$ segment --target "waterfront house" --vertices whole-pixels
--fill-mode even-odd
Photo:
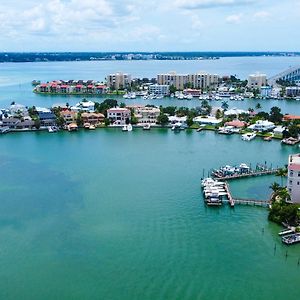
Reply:
[[[24,121],[20,121],[18,124],[17,123],[15,128],[21,130],[31,130],[34,126],[35,128],[35,122],[32,120],[22,120]]]
[[[91,101],[84,100],[80,102],[76,104],[77,105],[71,107],[71,110],[77,112],[81,111],[86,112],[94,112],[95,104],[95,103]]]
[[[96,125],[100,124],[104,122],[105,116],[103,114],[99,113],[92,113],[84,112],[86,113],[82,113],[81,116],[84,123],[88,123],[92,125]]]
[[[26,116],[28,115],[28,111],[26,107],[24,105],[18,104],[12,104],[9,109],[9,113],[13,116],[19,115],[22,116]]]
[[[76,121],[77,113],[75,111],[67,110],[62,110],[60,113],[60,114],[63,118],[65,122],[66,125],[68,125]]]
[[[227,116],[235,116],[233,115],[237,116],[241,114],[249,114],[249,111],[246,111],[241,109],[233,108],[234,109],[230,109],[224,112],[224,115]]]
[[[215,125],[215,126],[220,124],[222,121],[222,119],[218,119],[214,117],[208,116],[210,117],[204,117],[198,116],[193,119],[194,122],[199,124],[200,125]]]
[[[247,124],[248,123],[238,120],[232,120],[234,121],[227,122],[226,121],[225,126],[231,126],[231,127],[240,129],[246,126]]]
[[[97,85],[95,88],[95,93],[98,94],[106,94],[107,92],[107,86],[105,85]]]
[[[283,135],[283,133],[286,129],[286,127],[282,126],[276,126],[273,131],[274,134],[277,135]]]
[[[266,120],[257,120],[256,123],[249,126],[248,129],[255,130],[253,131],[265,132],[273,130],[276,127],[274,123]]]
[[[177,124],[186,125],[187,117],[187,116],[180,117],[176,116],[169,116],[168,119],[170,124]]]
[[[287,114],[285,116],[284,114],[283,121],[287,121],[288,122],[296,120],[300,120],[300,116]]]
[[[17,125],[17,124],[21,122],[20,119],[12,117],[8,117],[10,118],[3,118],[2,121],[2,127],[9,127],[11,129],[15,129]]]
[[[38,116],[41,122],[41,126],[55,126],[56,124],[56,117],[54,113],[50,110],[46,108],[38,107],[36,107],[36,110],[38,114]]]
[[[143,124],[155,124],[159,115],[160,115],[160,109],[156,107],[150,107],[140,106],[136,106],[134,109],[135,116],[138,120],[138,123]]]
[[[288,168],[288,174],[287,185],[289,193],[291,197],[291,201],[295,203],[300,203],[300,154],[289,155]]]
[[[112,108],[107,110],[107,118],[115,125],[125,125],[127,121],[128,122],[129,122],[131,117],[131,112],[129,109],[125,108],[120,108],[116,107],[118,108]]]

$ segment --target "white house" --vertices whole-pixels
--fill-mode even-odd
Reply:
[[[291,197],[291,201],[296,203],[300,203],[300,154],[289,155],[288,170],[288,174],[287,185],[289,193]]]
[[[263,132],[270,131],[274,129],[276,127],[274,123],[266,120],[259,120],[254,124],[249,126],[248,128],[252,130]]]
[[[131,112],[129,109],[125,108],[121,108],[117,107],[118,108],[112,108],[107,110],[107,117],[113,124],[114,125],[125,125],[127,121],[128,122],[129,122],[131,117]]]
[[[249,114],[249,111],[242,110],[242,109],[233,108],[231,109],[230,109],[224,112],[225,117],[226,116],[235,115],[245,114]]]
[[[94,112],[95,103],[91,101],[82,101],[76,104],[76,105],[71,107],[71,110],[77,112],[81,111],[88,112]]]
[[[186,116],[181,117],[175,116],[169,116],[168,118],[170,123],[172,124],[176,124],[180,123],[182,125],[186,124],[187,118]]]
[[[217,119],[214,117],[209,117],[211,116],[204,118],[206,117],[197,116],[199,117],[196,117],[192,120],[196,123],[205,125],[217,125],[221,123],[222,121],[222,119]]]

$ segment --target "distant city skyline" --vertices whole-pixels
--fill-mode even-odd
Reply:
[[[43,1],[29,0],[25,2],[18,0],[0,0],[0,52],[7,51],[123,51],[258,51],[300,51],[300,43],[297,39],[297,30],[300,24],[300,0],[288,0],[284,1],[272,0],[169,0],[162,1],[122,0],[55,0]]]

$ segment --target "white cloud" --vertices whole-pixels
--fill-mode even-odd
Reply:
[[[233,24],[237,24],[241,23],[242,18],[243,16],[243,14],[233,14],[235,15],[231,15],[226,18],[226,22],[229,23]]]
[[[265,20],[270,18],[271,14],[269,12],[265,11],[259,11],[257,12],[253,15],[254,19],[258,19]]]
[[[177,6],[188,9],[201,9],[208,8],[232,6],[237,6],[249,4],[256,2],[255,0],[176,0],[175,2]]]

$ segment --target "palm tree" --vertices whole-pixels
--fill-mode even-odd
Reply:
[[[278,196],[280,197],[282,201],[289,201],[291,199],[290,196],[290,195],[287,189],[285,188],[283,189],[282,189],[278,192]]]
[[[280,187],[280,186],[277,182],[273,182],[275,183],[272,183],[270,187],[273,191],[275,193],[279,191]]]
[[[287,176],[287,169],[285,168],[281,168],[277,170],[276,175],[276,176],[280,176],[281,178],[281,186],[283,186],[283,178]]]
[[[261,104],[259,103],[257,103],[256,107],[257,111],[259,109],[261,109]]]
[[[225,112],[227,110],[229,106],[227,101],[223,101],[221,107]]]

